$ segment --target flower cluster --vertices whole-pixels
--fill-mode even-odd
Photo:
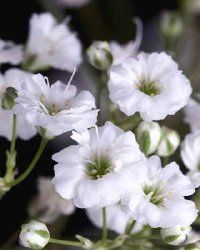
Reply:
[[[34,249],[43,249],[49,242],[91,249],[100,249],[107,250],[122,246],[134,238],[137,242],[141,237],[148,246],[154,244],[150,240],[156,230],[160,229],[159,240],[171,245],[184,245],[198,215],[198,210],[194,202],[189,197],[195,193],[195,188],[200,187],[200,103],[190,98],[192,91],[190,82],[180,69],[172,57],[164,52],[143,53],[139,51],[142,27],[140,21],[136,19],[137,31],[136,39],[124,45],[115,42],[95,41],[87,50],[87,59],[92,66],[97,69],[103,80],[103,88],[108,88],[107,107],[99,102],[96,108],[96,99],[90,91],[83,90],[78,93],[77,87],[71,84],[75,73],[82,60],[81,45],[75,33],[70,30],[66,21],[59,24],[50,13],[36,14],[31,17],[29,36],[25,47],[8,42],[0,41],[0,63],[21,64],[26,71],[13,68],[0,75],[0,135],[11,141],[11,147],[7,154],[6,171],[5,176],[0,178],[0,195],[3,195],[26,178],[38,161],[48,141],[69,131],[74,143],[54,154],[52,158],[55,163],[53,178],[40,178],[38,182],[38,195],[31,203],[28,216],[37,218],[40,222],[34,220],[23,226],[20,236],[20,245]],[[42,222],[50,224],[56,221],[62,215],[71,215],[76,207],[85,209],[88,216],[95,226],[103,228],[102,241],[94,242],[81,236],[77,236],[78,242],[51,239],[48,229]],[[42,140],[37,153],[26,170],[17,177],[15,141],[16,137],[27,140],[38,133],[42,136]],[[174,115],[185,106],[185,121],[191,126],[191,133],[187,135],[182,143],[177,131],[158,123],[169,115]],[[74,73],[66,84],[59,80],[50,85],[48,78],[40,73],[33,74],[33,71],[43,70],[50,67]],[[181,160],[177,163],[171,158],[177,150],[181,143]],[[107,228],[121,236],[107,240]],[[185,174],[181,170],[182,161],[189,171]],[[140,121],[133,129],[133,125],[138,117]],[[108,115],[100,119],[99,112],[103,117],[104,111]],[[88,1],[76,1],[81,3]],[[65,3],[70,5],[71,1]],[[149,230],[147,235],[145,229]]]

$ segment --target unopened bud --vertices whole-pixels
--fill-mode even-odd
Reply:
[[[136,130],[136,134],[137,140],[139,144],[141,149],[145,154],[145,155],[149,155],[153,153],[157,150],[161,137],[161,129],[158,123],[154,122],[144,122],[144,121],[140,123]]]
[[[180,16],[176,12],[172,11],[165,11],[161,13],[160,28],[162,33],[165,37],[174,39],[178,37],[182,33],[183,29],[183,22]]]
[[[174,153],[180,144],[180,137],[178,133],[174,130],[164,127],[162,127],[162,135],[160,143],[158,147],[157,154],[162,157],[166,157],[171,155],[174,154]]]
[[[48,243],[50,238],[50,234],[45,224],[41,223],[37,221],[32,220],[27,224],[22,225],[22,229],[19,237],[19,241],[21,245],[28,248],[37,249],[41,249],[45,247]]]
[[[3,109],[6,109],[11,110],[15,104],[15,99],[17,96],[17,90],[15,88],[11,87],[7,87],[5,91],[2,96],[1,104]]]
[[[100,70],[108,70],[112,63],[113,59],[112,52],[111,54],[110,46],[108,42],[100,41],[96,41],[87,49],[87,53],[88,59],[91,65]]]
[[[163,241],[168,244],[172,245],[176,245],[176,246],[181,244],[186,240],[188,235],[191,230],[191,227],[187,227],[175,226],[177,227],[165,228],[161,229],[161,236]]]

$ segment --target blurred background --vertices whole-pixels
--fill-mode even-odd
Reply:
[[[29,25],[29,19],[32,13],[38,13],[49,11],[53,13],[58,20],[62,20],[69,16],[71,25],[78,35],[85,49],[95,40],[115,40],[121,43],[125,43],[135,38],[135,27],[133,23],[133,18],[138,17],[143,21],[143,41],[141,46],[141,50],[149,52],[156,51],[169,50],[180,64],[185,73],[191,80],[194,88],[198,90],[198,85],[200,73],[200,1],[184,0],[180,1],[172,0],[156,0],[152,1],[140,0],[91,0],[84,6],[75,8],[63,5],[56,0],[1,0],[0,4],[0,38],[6,40],[11,40],[20,44],[25,44],[27,38]],[[27,220],[27,207],[30,201],[36,195],[36,181],[38,176],[53,176],[53,163],[51,160],[51,155],[67,145],[72,143],[69,138],[69,135],[65,134],[50,142],[33,173],[22,183],[6,194],[0,201],[0,243],[1,249],[14,249],[13,245],[17,242],[17,235],[21,224]],[[66,221],[62,218],[57,222],[51,226],[55,237],[60,231],[64,237],[70,237],[75,234],[80,234],[89,237],[90,231],[95,229],[85,215],[83,210],[77,209],[75,213]],[[32,158],[39,144],[39,137],[36,137],[29,142],[17,141],[18,154],[17,165],[21,172]],[[171,27],[181,34],[170,40],[161,33],[161,26],[166,20],[166,10],[175,11],[178,17]],[[84,63],[80,68],[75,77],[73,83],[81,89],[89,89],[95,94],[92,80],[87,74]],[[50,79],[50,83],[57,79],[66,81],[71,77],[67,73],[56,70],[53,70],[44,72]],[[4,139],[0,137],[0,166],[4,166],[5,158],[5,151],[9,147],[9,143]],[[179,118],[172,121],[169,119],[168,123],[174,128],[181,127],[183,136],[188,127],[182,124]],[[6,70],[9,66],[3,66],[1,70]],[[181,23],[181,31],[179,25],[179,20]]]

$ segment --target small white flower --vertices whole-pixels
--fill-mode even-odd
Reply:
[[[41,249],[45,247],[48,243],[50,238],[50,235],[48,230],[45,224],[44,224],[37,221],[33,220],[26,224],[22,225],[22,229],[19,237],[19,241],[22,246],[33,249]]]
[[[188,123],[192,132],[200,131],[200,104],[196,101],[192,99],[190,99],[188,104],[185,108],[184,110],[185,112],[185,122]]]
[[[35,217],[35,216],[39,215],[38,219],[43,222],[46,223],[51,223],[55,221],[60,215],[70,215],[74,212],[75,208],[75,207],[72,201],[64,199],[58,195],[58,194],[54,189],[51,182],[51,178],[47,177],[40,177],[38,180],[38,191],[39,191],[38,195],[31,203],[29,211],[30,215]]]
[[[104,126],[98,128],[93,128],[83,133],[73,133],[72,139],[78,142],[78,145],[70,146],[53,155],[53,159],[58,163],[55,167],[55,176],[53,180],[53,183],[57,192],[65,199],[73,199],[76,206],[81,208],[102,207],[117,203],[120,199],[122,194],[124,194],[129,187],[129,184],[126,180],[129,172],[125,165],[130,162],[138,161],[143,156],[135,139],[134,135],[131,131],[125,132],[110,122],[106,122]]]
[[[92,43],[92,44],[87,50],[88,61],[89,61],[91,65],[100,70],[108,70],[112,63],[113,59],[111,52],[111,50],[109,44],[105,41],[96,41]]]
[[[89,0],[57,0],[58,4],[62,6],[65,6],[71,8],[79,8],[89,3],[91,1]]]
[[[171,155],[174,154],[174,153],[180,144],[180,137],[178,133],[174,130],[168,128],[164,126],[162,128],[162,135],[160,143],[157,150],[157,154],[162,157],[166,157]]]
[[[82,91],[76,96],[77,91],[76,87],[70,84],[72,77],[67,85],[59,81],[50,86],[46,77],[44,77],[40,74],[35,74],[26,81],[23,86],[16,99],[17,104],[14,109],[17,114],[19,114],[23,111],[28,121],[35,126],[39,126],[47,130],[47,133],[52,136],[56,136],[68,131],[75,130],[79,131],[83,131],[90,127],[95,126],[98,110],[95,109],[95,100],[92,94],[88,91]]]
[[[197,133],[189,134],[187,135],[184,140],[181,146],[181,157],[185,165],[188,169],[189,171],[187,175],[191,180],[195,187],[199,187],[200,185],[200,132],[195,132]]]
[[[131,216],[124,213],[121,208],[119,204],[116,204],[106,207],[106,211],[107,227],[108,229],[113,231],[119,234],[124,234],[125,232],[126,227],[132,220]],[[89,208],[91,209],[87,209],[87,214],[92,223],[99,228],[102,228],[103,223],[102,218],[102,209],[100,208]],[[143,227],[143,225],[136,222],[132,230],[132,234],[137,233],[141,231]]]
[[[137,112],[139,112],[144,121],[160,120],[164,119],[167,115],[173,115],[187,104],[190,95],[192,91],[191,86],[189,81],[178,68],[178,66],[168,54],[164,53],[155,53],[149,54],[141,53],[135,58],[129,58],[123,61],[122,64],[112,67],[110,71],[110,79],[108,85],[111,100],[118,105],[120,110],[128,116],[132,116]]]
[[[178,165],[174,162],[173,162],[162,168],[160,158],[157,156],[152,156],[148,160],[138,163],[132,164],[133,170],[133,188],[131,193],[123,201],[126,212],[130,213],[138,221],[149,225],[153,228],[162,227],[160,228],[165,228],[177,226],[190,226],[197,217],[197,211],[194,202],[185,199],[184,196],[188,196],[194,193],[194,187],[187,176],[184,176],[181,172]],[[139,168],[144,173],[135,179],[135,172]],[[129,175],[131,177],[130,172]]]
[[[26,49],[26,58],[24,63],[27,68],[34,71],[40,69],[51,66],[58,69],[65,70],[72,72],[75,68],[79,66],[82,60],[81,51],[81,45],[75,33],[71,32],[67,24],[68,23],[64,23],[58,24],[54,17],[49,13],[45,13],[41,14],[33,14],[30,21],[30,27],[29,36]]]
[[[148,123],[143,121],[143,122],[140,123],[136,130],[136,134],[137,140],[139,144],[141,149],[145,154],[145,155],[149,155],[155,152],[157,149],[161,139],[161,129],[158,123],[154,122],[152,122]]]
[[[1,102],[3,94],[5,91],[7,87],[12,87],[16,89],[18,91],[22,90],[21,89],[22,84],[32,75],[24,71],[17,69],[11,69],[7,71],[6,71],[4,75],[0,74],[0,102]],[[29,123],[23,113],[22,111],[17,117],[17,129],[16,133],[18,137],[24,140],[27,140],[33,137],[36,133],[37,132],[34,126]],[[12,128],[13,114],[12,110],[6,110],[1,107],[0,108],[0,136],[2,136],[8,139],[9,140],[11,140],[12,134]]]
[[[170,228],[165,228],[161,229],[161,236],[164,242],[168,244],[177,246],[181,244],[186,241],[187,237],[190,232],[192,228],[189,226],[190,227],[185,227],[178,226]]]
[[[0,39],[0,64],[7,63],[9,63],[13,65],[16,65],[21,63],[23,58],[23,47],[20,45],[15,45],[13,42],[9,41],[5,41]]]

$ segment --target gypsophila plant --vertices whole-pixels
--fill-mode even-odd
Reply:
[[[178,57],[173,53],[174,45],[183,32],[184,23],[179,13],[170,12],[161,17],[160,31],[166,43],[166,50],[161,52],[145,53],[140,47],[142,39],[142,21],[135,18],[136,34],[135,40],[122,45],[116,41],[94,41],[85,51],[75,31],[71,31],[69,18],[59,23],[51,13],[33,14],[30,19],[29,34],[25,45],[16,45],[12,42],[0,40],[0,64],[7,63],[18,65],[22,68],[11,68],[0,74],[0,135],[10,141],[10,149],[6,152],[5,173],[1,170],[0,185],[0,198],[4,196],[17,185],[29,178],[32,171],[39,164],[39,160],[48,142],[61,135],[70,139],[71,145],[53,154],[52,158],[55,163],[53,177],[40,177],[37,182],[38,195],[31,200],[28,208],[29,222],[22,225],[19,241],[21,246],[33,249],[42,249],[49,244],[55,244],[93,250],[166,249],[200,249],[200,235],[193,229],[193,225],[199,225],[198,206],[192,199],[200,194],[197,189],[200,185],[200,103],[198,95],[192,93],[191,81],[180,68],[176,61]],[[49,226],[61,217],[69,217],[77,208],[85,209],[87,217],[94,225],[102,230],[102,236],[98,239],[91,234],[90,239],[78,234],[69,240],[55,238]],[[41,142],[35,155],[28,166],[22,172],[17,169],[18,160],[17,155],[16,139],[28,140],[37,134],[41,135]],[[99,80],[93,83],[97,90],[96,97],[88,90],[78,91],[73,82],[73,78],[81,63],[87,63]],[[184,138],[177,129],[165,122],[170,115],[172,121],[177,112],[184,109],[184,118],[177,116],[181,121],[189,124],[191,131]],[[53,68],[70,72],[70,79],[53,82],[46,77],[43,70]],[[87,3],[90,1],[77,1],[59,0],[57,4],[76,7]]]

